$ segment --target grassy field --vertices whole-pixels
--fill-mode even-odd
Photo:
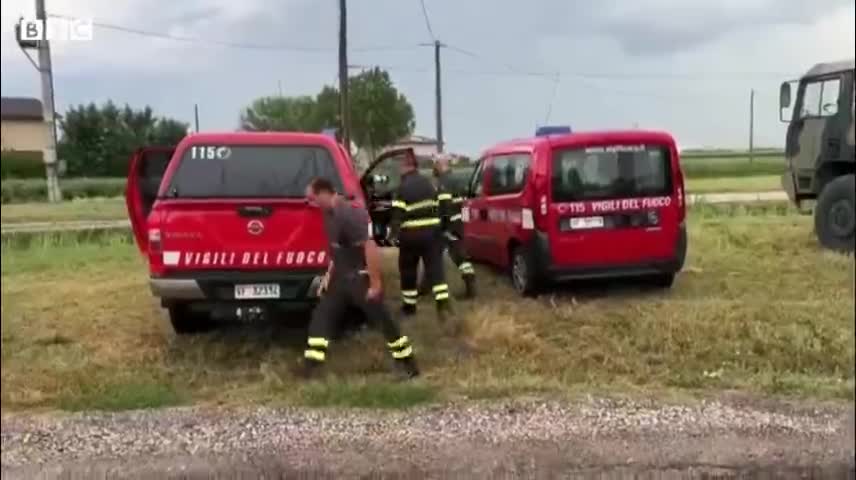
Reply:
[[[124,198],[120,197],[111,198],[93,198],[68,200],[58,204],[51,204],[44,202],[33,202],[3,205],[2,210],[2,223],[45,222],[86,220],[107,220],[124,219],[128,216]]]
[[[757,176],[733,177],[691,178],[686,180],[686,189],[688,193],[700,194],[707,193],[728,193],[751,192],[782,191],[779,175],[761,175]]]
[[[55,206],[44,202],[34,202],[3,204],[2,209],[2,223],[45,222],[87,220],[111,220],[128,218],[123,196],[110,198],[82,198],[65,201]],[[781,189],[778,175],[760,175],[758,176],[688,178],[687,183],[687,193],[723,193],[773,191]]]
[[[572,286],[534,300],[519,300],[502,277],[480,268],[481,298],[477,303],[457,302],[454,327],[441,331],[428,305],[404,327],[413,340],[425,373],[421,380],[405,384],[390,383],[382,340],[370,331],[333,345],[328,380],[299,385],[288,371],[302,349],[301,319],[280,318],[278,323],[233,326],[200,336],[176,338],[146,285],[146,267],[127,235],[112,233],[82,241],[74,235],[38,236],[24,242],[5,239],[2,249],[2,410],[43,409],[120,409],[194,403],[235,404],[248,402],[379,407],[400,407],[431,401],[529,394],[566,396],[589,393],[635,395],[699,395],[726,390],[823,398],[854,398],[854,260],[817,250],[809,219],[791,214],[785,207],[770,212],[759,207],[700,207],[691,213],[689,262],[671,291],[650,290],[636,284]],[[396,305],[397,287],[390,257],[387,272],[388,302]]]

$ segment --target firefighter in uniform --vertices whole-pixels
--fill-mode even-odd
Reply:
[[[431,287],[440,320],[443,321],[448,307],[449,289],[446,283],[442,257],[443,247],[441,225],[436,194],[436,190],[429,179],[418,172],[418,164],[415,155],[411,151],[400,164],[401,172],[401,181],[397,196],[392,205],[393,209],[390,225],[390,236],[394,244],[399,245],[399,269],[401,285],[402,310],[405,315],[415,314],[419,295],[418,288],[418,266],[421,259],[424,268],[425,280]]]
[[[464,248],[462,239],[463,235],[463,226],[461,209],[464,199],[462,192],[450,172],[449,156],[440,155],[434,158],[434,173],[437,185],[437,196],[443,229],[443,242],[452,260],[459,270],[465,285],[467,298],[473,298],[475,294],[475,271]]]
[[[303,377],[309,377],[325,363],[330,339],[338,329],[338,324],[349,307],[356,307],[362,311],[368,321],[378,324],[387,342],[387,346],[401,373],[409,379],[419,374],[409,339],[401,333],[399,326],[383,303],[379,247],[368,236],[369,215],[364,208],[352,205],[336,194],[332,184],[328,179],[316,178],[307,188],[307,197],[324,210],[324,224],[332,255],[327,272],[321,284],[321,300],[313,312],[308,333],[307,346],[297,374]]]

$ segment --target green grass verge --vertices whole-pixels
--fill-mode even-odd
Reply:
[[[75,410],[95,408],[112,410],[203,403],[232,404],[259,403],[399,408],[449,398],[486,398],[530,394],[564,395],[619,391],[631,395],[709,394],[725,390],[804,397],[854,399],[854,260],[818,249],[808,219],[782,207],[699,206],[689,213],[690,250],[687,265],[671,291],[657,291],[635,282],[572,285],[535,299],[519,299],[503,277],[479,267],[480,301],[455,303],[454,335],[440,330],[427,301],[416,318],[406,321],[403,328],[413,340],[425,376],[413,384],[393,384],[382,339],[371,330],[332,344],[328,380],[305,384],[292,377],[291,368],[303,348],[305,315],[286,316],[258,325],[225,327],[203,335],[176,338],[146,284],[146,266],[127,233],[93,237],[59,234],[25,242],[5,238],[2,245],[2,383],[0,403],[5,411],[56,408]],[[394,309],[398,293],[394,252],[387,252],[386,274],[389,304]],[[452,291],[461,290],[460,281],[450,274]]]
[[[729,193],[752,192],[781,191],[780,175],[759,175],[755,176],[733,177],[691,178],[686,180],[686,189],[688,193],[700,194],[707,193]]]

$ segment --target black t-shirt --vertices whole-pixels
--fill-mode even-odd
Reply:
[[[364,249],[364,243],[369,240],[370,217],[364,208],[353,206],[341,199],[329,210],[325,212],[324,219],[325,228],[330,244],[334,266],[334,275],[353,273],[366,269],[366,263]]]

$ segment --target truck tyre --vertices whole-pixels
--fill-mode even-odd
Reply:
[[[838,177],[826,184],[818,198],[814,215],[816,234],[820,244],[825,248],[841,252],[853,252],[856,245],[856,203],[856,176],[851,174]]]
[[[659,274],[653,275],[650,279],[652,285],[659,288],[667,289],[671,288],[674,282],[675,277],[675,273],[663,273]]]
[[[211,321],[208,315],[198,312],[193,311],[188,304],[174,304],[168,307],[168,311],[171,324],[176,334],[180,335],[198,333],[205,331],[211,327]]]
[[[526,297],[532,297],[537,295],[538,289],[537,269],[531,257],[528,253],[526,249],[521,246],[517,246],[512,251],[511,257],[510,274],[512,285],[519,294]]]

